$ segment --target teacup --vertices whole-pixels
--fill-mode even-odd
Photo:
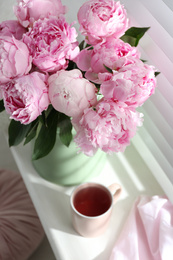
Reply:
[[[100,235],[105,232],[109,223],[112,211],[113,205],[115,204],[121,193],[122,189],[120,185],[116,183],[114,183],[108,187],[101,184],[89,182],[90,183],[84,183],[75,188],[71,196],[70,201],[71,207],[72,223],[76,231],[81,235],[85,237],[95,237]]]

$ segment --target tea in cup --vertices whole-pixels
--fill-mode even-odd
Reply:
[[[101,184],[95,183],[83,183],[76,188],[72,193],[70,201],[72,217],[72,223],[76,231],[81,235],[85,237],[93,237],[101,235],[106,229],[109,223],[112,211],[113,205],[115,204],[121,193],[121,187],[119,184],[115,183],[107,187]]]

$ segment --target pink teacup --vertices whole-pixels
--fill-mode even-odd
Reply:
[[[122,188],[119,184],[115,183],[109,186],[108,188],[103,185],[96,183],[83,183],[76,188],[73,192],[70,199],[72,218],[72,223],[76,231],[81,235],[85,237],[95,237],[101,235],[106,229],[108,225],[111,216],[113,205],[115,204],[121,193]]]

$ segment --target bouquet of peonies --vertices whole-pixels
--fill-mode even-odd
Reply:
[[[86,38],[79,44],[77,40],[77,34],[74,24],[68,24],[65,18],[66,8],[59,0],[19,0],[14,7],[14,13],[18,19],[5,21],[0,24],[0,111],[5,110],[10,115],[9,136],[9,146],[16,145],[23,141],[25,145],[35,137],[35,144],[33,154],[33,159],[38,159],[48,154],[55,144],[57,133],[64,144],[68,146],[73,138],[72,127],[76,132],[74,139],[79,151],[89,156],[93,155],[99,148],[106,153],[123,152],[136,132],[138,126],[142,125],[142,114],[136,111],[137,107],[142,105],[153,93],[156,86],[155,69],[141,60],[137,46],[140,39],[149,28],[143,28],[129,27],[129,22],[124,8],[119,1],[109,0],[90,0],[84,3],[80,8],[77,15],[81,34]]]

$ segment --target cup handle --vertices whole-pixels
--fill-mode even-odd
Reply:
[[[121,185],[117,184],[118,183],[114,183],[112,184],[108,187],[111,192],[113,196],[113,204],[115,204],[120,196],[122,191],[122,189]]]

